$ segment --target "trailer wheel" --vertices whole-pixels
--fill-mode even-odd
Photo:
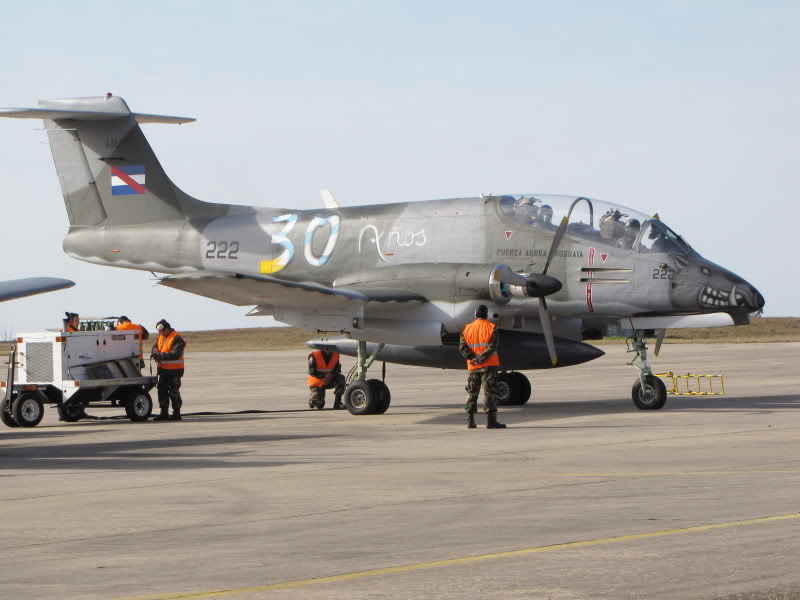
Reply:
[[[140,391],[133,391],[125,405],[125,410],[128,417],[132,422],[140,422],[148,420],[153,410],[153,404],[151,396],[148,393]]]
[[[78,402],[69,402],[69,401],[57,407],[60,420],[67,422],[76,422],[87,415],[86,414],[83,405]]]
[[[15,428],[19,426],[15,420],[10,412],[6,410],[7,401],[4,398],[0,403],[0,420],[2,420],[2,423],[9,427]]]
[[[17,424],[21,427],[34,427],[39,424],[43,417],[44,411],[44,405],[39,394],[22,394],[14,402],[12,406],[12,415]]]

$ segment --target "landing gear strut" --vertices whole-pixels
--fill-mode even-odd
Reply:
[[[637,408],[644,410],[657,410],[662,408],[667,400],[666,388],[662,380],[654,375],[647,362],[647,344],[644,331],[635,330],[633,337],[628,340],[628,351],[636,354],[628,364],[633,366],[639,370],[639,377],[634,383],[632,390],[632,399]]]
[[[391,403],[391,395],[388,387],[383,380],[375,379],[366,379],[367,371],[385,345],[380,343],[368,358],[366,354],[366,342],[358,341],[357,364],[351,373],[353,377],[346,389],[344,395],[344,404],[352,415],[384,414]],[[385,363],[383,373],[385,378]]]

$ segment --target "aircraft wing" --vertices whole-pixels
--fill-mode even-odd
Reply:
[[[323,301],[328,308],[343,308],[352,303],[385,302],[425,302],[426,298],[418,294],[404,290],[382,289],[358,290],[325,286],[317,283],[290,281],[266,275],[249,275],[212,272],[198,272],[169,276],[160,280],[158,284],[239,306],[265,305],[297,308],[318,307]]]
[[[0,281],[0,302],[68,288],[74,286],[74,282],[65,279],[45,277],[33,277],[14,280],[4,281]]]

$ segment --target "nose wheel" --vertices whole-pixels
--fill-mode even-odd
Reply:
[[[666,387],[662,380],[654,375],[647,362],[647,345],[645,335],[643,331],[636,330],[633,337],[628,340],[628,352],[635,353],[634,357],[628,364],[633,366],[639,370],[639,377],[634,383],[632,389],[632,399],[635,406],[641,410],[660,410],[666,402],[667,396]]]
[[[359,340],[358,345],[357,363],[350,375],[354,378],[345,389],[344,398],[344,403],[349,412],[354,415],[384,414],[388,410],[391,400],[390,390],[383,380],[375,379],[366,379],[367,371],[385,345],[379,344],[373,353],[367,358],[366,353],[366,342]]]

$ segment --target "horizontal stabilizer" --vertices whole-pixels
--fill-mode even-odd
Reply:
[[[59,120],[71,120],[90,121],[118,119],[132,115],[138,123],[142,124],[146,123],[179,124],[194,122],[194,118],[125,112],[111,112],[76,110],[61,110],[37,108],[0,108],[0,117],[11,118],[25,118]]]
[[[74,286],[74,282],[65,279],[45,277],[33,277],[7,281],[0,281],[0,302],[68,288]]]

